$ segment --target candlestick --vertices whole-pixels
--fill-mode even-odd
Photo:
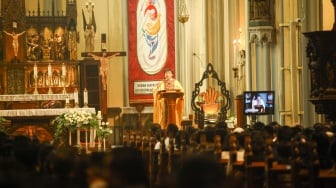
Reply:
[[[33,94],[39,94],[37,88],[37,76],[34,76],[34,90]]]
[[[80,141],[80,130],[78,127],[76,131],[77,132],[77,136],[76,140],[78,141],[76,141],[78,146],[80,147],[81,146]]]
[[[38,72],[36,62],[33,69],[34,78],[35,77],[37,77]]]
[[[97,117],[100,121],[102,118],[102,116],[101,111],[98,111],[97,116]]]
[[[88,153],[88,131],[89,130],[85,129],[85,143],[86,149],[86,153]]]
[[[53,94],[52,87],[53,83],[51,70],[51,66],[49,63],[48,68],[48,81],[49,85],[48,94]]]
[[[78,96],[78,92],[77,87],[74,91],[74,97],[75,107],[78,107],[79,105]]]
[[[88,107],[88,92],[86,88],[84,90],[84,107]]]
[[[65,77],[66,75],[66,67],[64,63],[62,65],[62,76]]]
[[[71,139],[72,141],[71,131],[69,129],[69,146],[73,145],[72,144]]]
[[[52,68],[50,63],[49,62],[48,69],[48,76],[52,77],[50,76],[52,76]]]
[[[103,138],[103,151],[106,151],[106,140],[107,139]]]
[[[68,108],[70,104],[69,97],[67,94],[65,101],[65,108]]]

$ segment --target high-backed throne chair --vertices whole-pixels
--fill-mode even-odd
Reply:
[[[191,106],[195,116],[194,122],[198,125],[199,128],[203,128],[207,124],[214,124],[221,121],[225,121],[227,118],[227,112],[230,107],[230,96],[225,83],[219,79],[217,72],[214,69],[212,64],[208,62],[206,69],[203,73],[201,80],[199,82],[195,83],[195,87],[192,93]]]

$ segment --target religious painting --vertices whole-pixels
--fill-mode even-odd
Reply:
[[[164,70],[168,69],[175,70],[175,48],[174,15],[174,0],[128,0],[129,20],[129,92],[130,102],[135,101],[153,100],[153,89],[159,81],[161,81],[164,77]]]
[[[149,74],[155,74],[159,72],[165,64],[167,56],[167,39],[166,6],[164,1],[153,1],[150,3],[146,0],[140,0],[138,4],[137,11],[137,52],[138,56],[139,64],[143,71]]]

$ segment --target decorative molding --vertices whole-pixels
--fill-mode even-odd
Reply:
[[[267,43],[271,43],[272,41],[273,36],[272,35],[274,28],[271,26],[258,26],[254,27],[249,27],[249,42],[252,43],[259,43],[263,45],[263,44]]]

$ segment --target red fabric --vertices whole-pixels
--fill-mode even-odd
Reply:
[[[138,0],[128,0],[129,30],[129,49],[128,53],[129,57],[128,76],[129,74],[129,101],[138,101],[140,102],[145,99],[153,99],[152,94],[144,94],[138,95],[134,94],[134,81],[143,81],[162,80],[164,77],[164,70],[167,69],[175,70],[175,44],[174,29],[175,31],[174,24],[174,0],[165,0],[166,7],[167,11],[167,29],[168,41],[167,39],[168,45],[167,60],[165,65],[159,73],[151,75],[148,74],[142,70],[139,64],[137,56],[137,22],[136,24],[137,19],[136,15]]]

